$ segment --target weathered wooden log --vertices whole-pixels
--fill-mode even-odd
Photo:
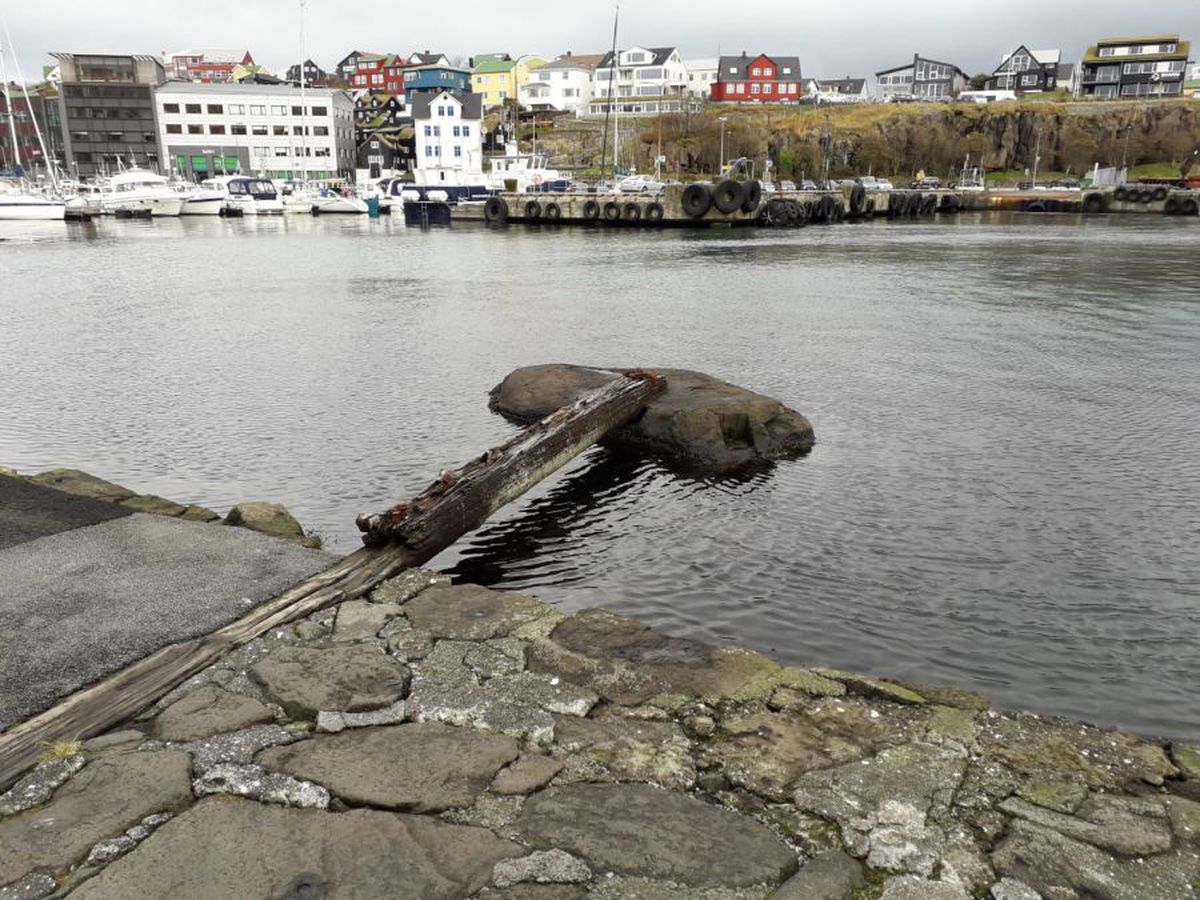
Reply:
[[[343,558],[328,569],[297,584],[223,628],[199,638],[167,646],[95,684],[74,693],[50,709],[0,734],[0,791],[4,790],[32,765],[48,743],[91,737],[137,714],[186,679],[235,648],[275,628],[308,615],[330,604],[360,597],[403,570],[423,564],[467,532],[481,525],[491,513],[511,501],[614,429],[630,421],[665,385],[660,377],[634,373],[595,391],[527,428],[511,440],[454,470],[445,471],[422,495],[381,515],[358,517],[367,546]]]
[[[501,446],[492,449],[455,470],[446,470],[419,497],[379,514],[360,514],[357,521],[367,547],[398,543],[417,551],[432,547],[444,548],[459,536],[481,525],[491,513],[521,494],[609,432],[630,422],[665,386],[660,376],[635,371],[587,393],[575,402],[548,415]]]

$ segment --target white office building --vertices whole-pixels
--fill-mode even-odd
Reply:
[[[538,111],[578,112],[586,108],[592,97],[592,67],[577,62],[569,54],[529,71],[527,81],[519,87],[519,101],[521,106]]]
[[[687,70],[676,48],[656,48],[635,47],[618,52],[615,67],[612,53],[607,53],[592,75],[593,95],[587,111],[591,115],[604,115],[610,105],[622,114],[649,115],[684,111],[686,105],[700,106],[695,98],[687,95]]]
[[[238,84],[208,84],[168,82],[156,89],[155,100],[165,166],[193,180],[236,172],[286,179],[325,180],[350,177],[355,167],[354,104],[345,91],[313,87],[303,91],[290,85]]]
[[[710,98],[713,84],[718,80],[719,58],[704,58],[700,59],[685,60],[684,64],[687,75],[686,93],[692,96],[706,100]]]

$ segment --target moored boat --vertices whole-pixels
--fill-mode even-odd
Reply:
[[[39,191],[29,189],[25,184],[5,182],[0,182],[0,220],[64,220],[66,211],[66,203],[62,198],[51,196]]]
[[[176,217],[181,214],[186,198],[172,189],[167,178],[146,170],[136,168],[119,173],[110,179],[107,189],[100,195],[100,210],[107,214],[148,214],[155,217]]]

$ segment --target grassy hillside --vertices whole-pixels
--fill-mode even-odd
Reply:
[[[710,106],[703,113],[622,121],[621,158],[648,172],[661,144],[670,172],[686,177],[714,172],[718,166],[722,128],[717,116],[725,117],[725,159],[746,155],[759,163],[770,157],[780,178],[816,174],[827,155],[834,177],[871,172],[907,178],[920,170],[943,176],[958,169],[966,156],[992,170],[1022,171],[1033,166],[1035,150],[1040,148],[1040,171],[1082,173],[1095,165],[1164,164],[1172,171],[1200,157],[1200,101],[1185,100],[1136,103],[1068,103],[1044,100],[989,104],[872,104],[839,106],[738,108]],[[599,165],[603,141],[603,121],[567,119],[539,128],[538,141],[559,163],[586,167]],[[606,157],[612,159],[611,132]]]

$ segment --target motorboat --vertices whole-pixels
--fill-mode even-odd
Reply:
[[[189,216],[219,216],[224,210],[227,195],[222,191],[195,185],[189,185],[177,190],[185,200],[180,215]]]
[[[218,176],[201,181],[201,188],[210,191],[220,192],[224,201],[224,210],[226,214],[239,215],[262,215],[283,214],[284,205],[273,182],[268,179],[242,175],[232,176]]]
[[[108,214],[146,214],[157,217],[175,217],[181,214],[185,198],[171,187],[166,177],[138,168],[121,171],[110,179],[107,189],[101,194],[100,207],[102,212]]]
[[[66,211],[66,202],[62,199],[31,188],[24,182],[6,179],[0,182],[0,220],[64,220]]]
[[[293,214],[297,213],[312,214],[314,203],[312,195],[305,184],[299,181],[288,180],[281,183],[274,182],[278,194],[285,214]]]
[[[509,143],[506,147],[506,155],[490,157],[491,171],[490,184],[493,189],[513,191],[521,193],[532,192],[565,192],[570,189],[571,180],[557,170],[546,167],[546,156],[542,154],[520,154],[515,144]]]
[[[370,212],[366,201],[356,196],[347,196],[331,189],[325,188],[312,201],[313,212],[323,214],[331,213],[336,214],[365,214]]]

